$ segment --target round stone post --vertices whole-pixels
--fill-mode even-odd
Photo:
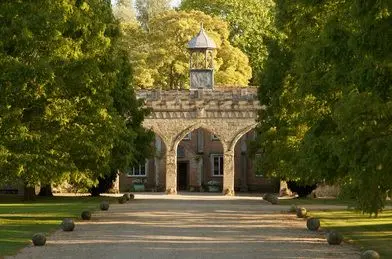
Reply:
[[[177,194],[177,161],[176,152],[174,151],[168,151],[166,155],[166,193],[169,194]]]
[[[234,150],[227,150],[224,152],[223,163],[223,194],[226,195],[233,196],[234,194]]]

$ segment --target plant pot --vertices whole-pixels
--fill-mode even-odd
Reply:
[[[144,192],[145,190],[145,185],[143,184],[133,184],[133,190],[136,192]]]
[[[211,192],[220,192],[220,187],[218,186],[213,186],[209,185],[208,187],[208,191]]]

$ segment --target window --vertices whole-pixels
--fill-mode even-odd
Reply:
[[[138,164],[132,167],[129,167],[126,171],[127,175],[133,177],[137,176],[140,177],[145,177],[147,176],[146,172],[147,174],[146,166],[147,168],[147,162],[144,164]]]
[[[177,158],[184,158],[185,156],[185,149],[184,147],[179,145],[177,148]]]
[[[223,176],[223,155],[219,154],[212,154],[211,157],[211,166],[212,176]]]
[[[217,137],[219,136],[214,135],[216,134],[211,134],[211,140],[215,141],[220,139]]]
[[[182,139],[185,140],[191,140],[192,134],[193,133],[189,133]]]

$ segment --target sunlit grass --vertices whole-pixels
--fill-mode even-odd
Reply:
[[[33,202],[22,202],[19,197],[10,197],[2,196],[0,206],[0,257],[14,254],[20,249],[29,244],[34,233],[41,232],[48,234],[58,229],[62,219],[67,217],[72,218],[79,218],[81,212],[87,209],[94,210],[99,208],[99,201],[106,199],[115,199],[106,197],[64,197],[38,198]]]
[[[346,210],[342,211],[311,211],[310,216],[316,217],[320,218],[321,222],[322,228],[336,230],[340,232],[344,235],[346,241],[351,242],[359,246],[363,250],[373,249],[379,252],[382,258],[392,258],[392,251],[391,247],[392,241],[392,210],[386,210],[379,214],[377,218],[371,217],[368,215],[352,210]]]

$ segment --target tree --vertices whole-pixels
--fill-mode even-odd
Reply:
[[[140,23],[145,30],[149,30],[149,23],[151,19],[152,19],[160,13],[166,11],[170,9],[170,0],[136,0],[135,4],[137,12],[137,18]]]
[[[180,9],[185,11],[198,10],[213,16],[217,16],[229,23],[229,29],[230,33],[229,40],[233,46],[237,47],[246,54],[249,58],[253,73],[252,84],[256,85],[260,85],[260,76],[263,70],[265,62],[268,56],[268,51],[266,45],[267,41],[278,37],[274,24],[274,19],[275,1],[271,0],[187,0],[182,0]]]
[[[392,36],[388,26],[392,20],[389,14],[392,7],[389,2],[347,1],[303,1],[294,2],[277,1],[277,27],[285,36],[269,44],[270,54],[260,92],[260,100],[268,106],[267,112],[260,115],[259,138],[254,149],[261,149],[265,153],[264,168],[266,172],[278,174],[283,177],[300,179],[305,182],[321,180],[338,183],[350,189],[356,199],[358,207],[364,212],[377,214],[385,204],[386,191],[391,189],[392,176],[390,172],[391,140],[391,116],[392,70],[388,64],[392,61],[391,51],[392,44],[387,39]]]
[[[131,83],[130,70],[129,63],[118,48],[119,28],[114,18],[109,1],[63,1],[45,0],[38,3],[7,1],[0,3],[1,34],[8,35],[0,40],[0,68],[2,72],[0,78],[0,113],[2,114],[0,122],[0,173],[3,180],[21,179],[27,186],[44,185],[63,179],[65,173],[76,173],[93,180],[111,173],[114,166],[119,169],[124,168],[136,154],[135,143],[144,112],[136,100]],[[113,165],[121,158],[123,162]],[[130,104],[122,106],[126,102]]]
[[[133,5],[133,0],[118,0],[113,7],[113,12],[116,18],[120,20],[122,22],[127,22],[136,21],[136,14]]]
[[[218,48],[216,52],[215,61],[215,80],[218,85],[239,85],[246,86],[251,76],[251,69],[248,64],[248,59],[239,49],[232,46],[228,40],[229,33],[226,23],[218,18],[214,18],[198,11],[187,12],[181,11],[168,11],[158,15],[149,22],[149,31],[145,31],[134,24],[123,24],[123,30],[125,34],[124,45],[128,46],[130,58],[133,62],[135,85],[141,88],[157,88],[168,89],[189,88],[189,52],[187,48],[187,43],[197,34],[200,29],[200,21],[203,21],[204,27],[209,35],[215,42]]]

